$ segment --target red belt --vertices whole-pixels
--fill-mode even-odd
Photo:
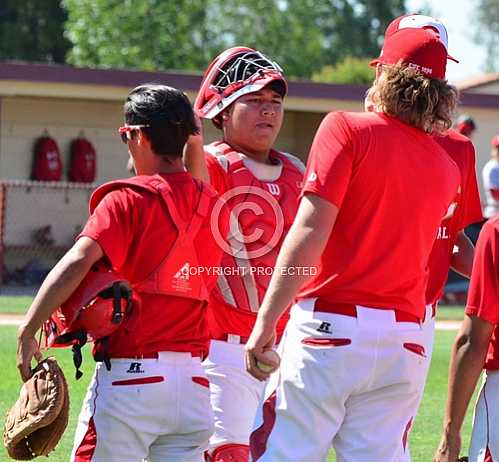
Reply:
[[[315,302],[314,308],[318,311],[326,312],[348,316],[353,317],[357,317],[357,306],[353,304],[334,303],[323,300],[319,298]],[[403,311],[391,309],[390,311],[394,311],[395,317],[396,322],[408,322],[420,324],[421,323],[421,319],[414,315]],[[385,308],[375,308],[373,309],[388,310]]]
[[[146,359],[158,359],[161,353],[157,352],[148,352],[150,353],[145,353],[137,355],[130,355],[122,356],[118,355],[118,356],[113,355],[112,354],[111,359],[131,359],[135,360]],[[178,353],[186,353],[191,354],[192,357],[198,357],[202,358],[203,354],[200,352],[191,352],[175,351],[171,351],[169,352]]]
[[[246,344],[249,338],[250,337],[241,336],[233,334],[224,334],[215,339],[216,340],[225,341],[230,343],[241,344]],[[277,345],[280,341],[282,337],[282,332],[280,335],[276,336],[275,344],[276,343]],[[235,341],[236,338],[238,338],[238,341]]]

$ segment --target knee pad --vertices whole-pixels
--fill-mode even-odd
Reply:
[[[207,460],[207,462],[248,462],[249,458],[249,446],[242,444],[224,444],[214,449],[211,455]]]

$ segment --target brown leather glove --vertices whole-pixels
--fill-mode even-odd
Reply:
[[[69,395],[66,380],[62,371],[54,358],[50,357],[40,362],[34,370],[31,378],[23,384],[18,400],[8,413],[6,419],[4,429],[4,444],[11,458],[17,460],[29,460],[42,455],[46,456],[55,448],[67,427],[69,412]]]

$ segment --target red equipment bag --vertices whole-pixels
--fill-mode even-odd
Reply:
[[[34,151],[34,159],[32,173],[32,179],[38,181],[60,181],[62,174],[62,162],[58,146],[54,139],[53,139],[48,136],[42,136],[36,141]]]
[[[69,180],[73,182],[87,183],[91,183],[95,181],[96,173],[96,152],[92,144],[87,139],[80,137],[73,140],[70,147],[71,159],[68,175]]]

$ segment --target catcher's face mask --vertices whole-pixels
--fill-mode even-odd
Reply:
[[[227,50],[218,56],[209,66],[204,76],[198,95],[194,104],[194,110],[200,118],[213,119],[240,97],[246,94],[257,92],[272,82],[279,81],[282,85],[282,97],[287,94],[287,83],[278,64],[272,61],[261,53],[250,48],[244,47],[235,47]]]

